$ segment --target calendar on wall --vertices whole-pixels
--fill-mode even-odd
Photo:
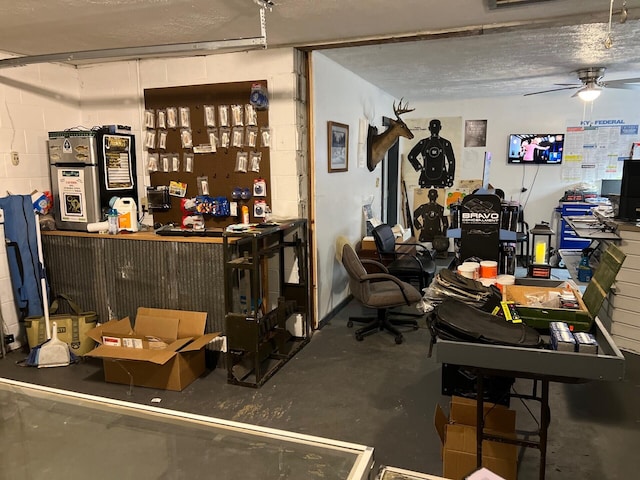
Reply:
[[[638,142],[640,138],[638,121],[633,122],[622,119],[601,119],[570,122],[567,127],[564,148],[562,171],[562,179],[564,183],[575,183],[579,182],[596,183],[603,179],[620,179],[622,175],[622,162],[631,157],[631,153],[634,142]]]

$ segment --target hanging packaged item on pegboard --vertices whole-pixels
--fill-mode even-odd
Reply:
[[[226,197],[222,196],[213,197],[205,195],[197,196],[195,203],[197,212],[201,214],[208,214],[217,217],[225,217],[230,215],[230,206],[229,201]]]

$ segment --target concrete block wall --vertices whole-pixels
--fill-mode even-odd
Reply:
[[[306,130],[300,133],[300,109],[304,107],[306,117],[306,105],[300,106],[299,78],[305,63],[295,61],[294,55],[302,55],[291,49],[270,50],[178,59],[159,59],[112,63],[79,68],[83,122],[89,126],[117,123],[131,125],[137,138],[142,139],[144,104],[144,90],[153,88],[259,80],[267,80],[269,99],[269,122],[272,144],[270,153],[271,169],[271,179],[270,184],[273,215],[280,217],[296,217],[306,215],[306,198],[302,199],[300,185],[308,183],[306,177],[301,182],[299,172],[299,157],[303,154],[306,161]],[[139,197],[144,197],[145,187],[151,183],[145,170],[146,156],[140,139],[137,143]],[[279,272],[277,263],[269,262],[270,286],[278,285]],[[273,308],[277,304],[278,293],[274,289],[269,296]]]
[[[44,64],[0,70],[0,197],[9,194],[29,194],[35,190],[44,191],[50,188],[46,143],[48,132],[77,126],[81,123],[78,74],[76,68],[60,65]],[[0,247],[0,306],[6,334],[13,334],[17,340],[10,346],[11,350],[20,347],[18,315],[13,297],[4,241]],[[14,165],[11,159],[11,152],[18,152],[18,164]],[[0,239],[4,239],[4,227],[0,224]]]
[[[271,165],[272,210],[276,216],[295,217],[305,214],[300,197],[298,170],[301,151],[306,153],[305,132],[300,132],[297,123],[300,112],[295,103],[298,96],[299,75],[296,69],[293,49],[275,49],[187,58],[116,62],[80,67],[46,64],[0,70],[0,197],[8,193],[27,194],[35,190],[50,190],[46,143],[48,132],[76,127],[89,128],[97,125],[114,124],[130,124],[137,137],[138,178],[139,192],[142,197],[149,179],[145,172],[146,161],[141,148],[141,121],[144,109],[144,89],[178,86],[266,79],[269,87],[270,107],[269,117],[272,130]],[[6,333],[18,334],[18,319],[12,293],[5,250],[0,248],[0,298]],[[15,167],[11,162],[11,151],[19,152],[19,163]]]
[[[272,175],[270,188],[274,215],[286,217],[299,217],[299,193],[297,187],[296,155],[298,150],[295,99],[297,95],[297,77],[294,68],[294,49],[275,49],[268,50],[174,59],[156,59],[111,63],[80,67],[78,71],[81,88],[81,100],[82,122],[88,126],[110,124],[130,124],[137,139],[138,174],[139,196],[144,197],[145,186],[149,185],[149,178],[146,174],[146,155],[141,146],[141,128],[144,109],[144,89],[259,80],[267,79],[270,104],[269,113],[269,122],[272,132],[272,145],[270,154]]]

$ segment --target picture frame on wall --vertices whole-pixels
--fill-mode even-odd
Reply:
[[[328,124],[328,173],[339,172],[343,172],[348,171],[348,157],[349,135],[349,126],[345,124],[329,121]]]

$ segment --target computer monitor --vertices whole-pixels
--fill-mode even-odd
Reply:
[[[620,194],[620,201],[617,219],[628,221],[637,221],[640,217],[640,160],[624,160]]]
[[[603,197],[610,195],[620,195],[622,181],[620,179],[616,180],[608,179],[602,179],[601,182],[601,188],[600,195]]]

